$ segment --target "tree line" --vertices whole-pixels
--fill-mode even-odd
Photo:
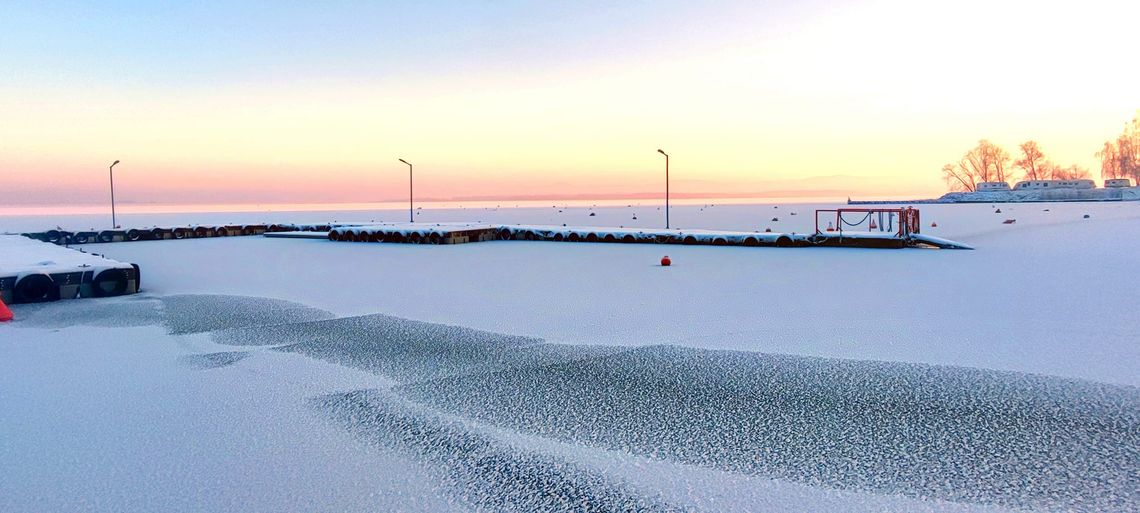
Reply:
[[[979,182],[1014,182],[1018,180],[1063,180],[1086,179],[1091,177],[1089,170],[1078,165],[1062,166],[1048,159],[1036,141],[1030,140],[1020,144],[1016,159],[1001,147],[983,138],[957,162],[945,164],[942,169],[944,179],[953,191],[974,191]],[[1135,185],[1140,181],[1140,115],[1125,126],[1123,133],[1114,140],[1106,141],[1103,148],[1095,154],[1101,161],[1101,175],[1103,179],[1130,178]]]

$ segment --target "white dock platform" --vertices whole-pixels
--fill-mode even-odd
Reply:
[[[136,293],[139,289],[140,275],[138,267],[129,263],[125,263],[17,235],[0,235],[0,297],[7,304],[50,301],[80,297],[105,297]]]

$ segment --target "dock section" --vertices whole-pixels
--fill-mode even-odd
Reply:
[[[137,293],[140,286],[140,270],[137,265],[120,262],[95,255],[16,235],[0,235],[0,298],[6,304],[40,302],[81,297],[107,297]]]
[[[550,241],[559,242],[638,243],[702,245],[781,246],[810,245],[806,235],[765,232],[747,232],[700,230],[659,230],[624,228],[550,226],[532,225],[478,225],[463,223],[388,223],[354,226],[344,226],[331,229],[328,233],[328,239],[335,241],[368,242],[394,242],[444,244],[498,240]]]
[[[200,225],[191,224],[179,226],[156,226],[126,229],[78,230],[53,229],[40,232],[27,232],[20,235],[37,240],[65,246],[95,243],[129,242],[159,240],[172,240],[221,237],[262,235],[268,232],[275,233],[313,231],[325,232],[338,225],[334,224],[246,224]]]
[[[363,225],[332,227],[325,236],[332,241],[361,242],[422,243],[431,244],[458,244],[494,240],[500,235],[501,227],[496,225],[473,223],[374,223]]]
[[[974,249],[968,245],[921,234],[918,210],[909,208],[895,209],[849,209],[817,210],[816,215],[816,231],[809,234],[791,233],[669,229],[654,230],[650,229],[519,225],[488,225],[464,223],[385,223],[332,227],[326,234],[331,241],[348,242],[453,244],[493,240],[515,240],[565,242],[667,244],[760,247],[841,247],[895,249],[911,247],[927,247],[945,249]],[[320,232],[304,235],[313,238],[320,237]]]
[[[946,249],[973,249],[968,245],[921,234],[918,209],[909,208],[849,208],[816,210],[815,233],[782,233],[769,231],[727,231],[696,229],[660,229],[584,226],[509,225],[460,222],[444,223],[282,224],[158,227],[125,230],[79,231],[54,230],[22,234],[29,238],[64,245],[92,243],[261,235],[279,238],[325,239],[340,242],[404,243],[421,244],[458,244],[502,240],[609,243],[667,244],[763,247],[842,247],[894,249],[910,247],[930,247]]]

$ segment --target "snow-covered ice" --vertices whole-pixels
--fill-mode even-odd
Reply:
[[[1134,315],[1140,280],[1134,272],[1140,204],[1108,204],[922,205],[923,232],[972,244],[978,251],[710,247],[577,244],[507,241],[451,246],[333,243],[328,241],[247,237],[91,245],[86,249],[140,264],[147,276],[143,296],[12,306],[18,321],[0,328],[0,511],[243,510],[875,511],[1136,510],[1140,468],[1140,322]],[[814,222],[811,205],[682,206],[672,215],[681,226],[744,231],[807,231]],[[656,217],[651,207],[477,210],[421,214],[491,223],[619,225],[637,209],[633,228]],[[655,265],[665,251],[675,262],[669,269]],[[349,221],[370,222],[386,214],[370,213]]]
[[[96,274],[104,269],[123,268],[130,268],[130,265],[85,252],[71,250],[48,243],[34,240],[17,235],[0,234],[0,276],[22,276],[27,274],[40,273],[47,274],[63,272],[92,271]]]
[[[342,316],[379,313],[572,344],[640,345],[664,343],[711,348],[978,367],[1040,373],[1140,385],[1140,349],[1134,342],[1140,327],[1133,305],[1140,301],[1140,285],[1134,272],[1140,204],[1001,204],[1005,212],[997,215],[989,205],[923,205],[924,232],[977,246],[979,251],[869,250],[842,248],[765,248],[587,244],[503,241],[442,247],[413,245],[355,244],[245,237],[91,245],[88,249],[142,265],[148,292],[163,294],[235,294],[287,299]],[[811,206],[745,206],[707,208],[733,211],[710,216],[710,223],[728,229],[746,229],[750,220],[774,210],[801,214],[781,217],[812,226]],[[674,261],[666,270],[656,265],[665,253]],[[1017,225],[1001,225],[1002,218],[1019,217]],[[676,215],[699,217],[694,206]],[[617,213],[606,212],[599,223],[608,224]]]

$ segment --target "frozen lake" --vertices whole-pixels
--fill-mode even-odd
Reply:
[[[84,249],[143,266],[144,296],[13,307],[18,321],[0,328],[0,394],[10,406],[1,413],[0,509],[49,511],[337,509],[448,510],[947,511],[1021,509],[1134,510],[1140,452],[1140,364],[1137,273],[1139,203],[921,206],[924,233],[963,241],[977,251],[651,246],[508,241],[452,246],[361,244],[249,237],[88,245]],[[657,227],[663,219],[656,206],[424,209],[418,221]],[[817,204],[709,205],[674,207],[673,227],[809,232]],[[407,211],[159,214],[121,215],[123,226],[205,223],[400,221]],[[0,231],[99,227],[99,217],[0,217]],[[673,267],[655,265],[668,252]]]

